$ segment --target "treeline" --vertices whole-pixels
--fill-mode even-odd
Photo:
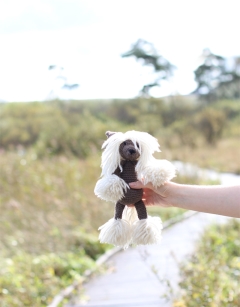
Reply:
[[[213,53],[206,47],[202,52],[201,57],[202,63],[194,70],[194,75],[197,87],[193,92],[193,94],[197,95],[201,100],[209,102],[218,100],[219,99],[240,99],[240,56],[235,56],[227,58]],[[131,47],[128,51],[122,54],[122,58],[132,57],[141,62],[143,66],[147,66],[152,68],[152,81],[149,83],[144,85],[140,91],[139,95],[150,97],[151,88],[161,86],[162,81],[170,79],[177,67],[173,65],[165,58],[161,55],[152,43],[142,39],[138,39]]]
[[[224,135],[229,136],[239,134],[238,125],[240,118],[240,101],[220,101],[206,105],[183,97],[172,97],[167,100],[150,98],[138,98],[130,100],[96,101],[82,101],[66,102],[56,101],[40,103],[12,103],[1,105],[0,110],[0,148],[6,150],[27,150],[31,148],[39,157],[47,155],[63,154],[68,155],[73,155],[84,158],[99,150],[104,139],[106,130],[125,131],[131,129],[149,132],[158,138],[170,148],[183,144],[196,147],[204,143],[213,145]]]

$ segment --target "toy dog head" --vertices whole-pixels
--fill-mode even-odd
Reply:
[[[115,171],[118,166],[122,171],[121,162],[122,159],[134,161],[134,160],[138,160],[138,168],[144,167],[153,157],[152,154],[156,151],[160,151],[158,142],[156,138],[145,132],[133,131],[129,131],[125,133],[119,132],[115,132],[107,131],[106,135],[108,138],[103,144],[102,148],[104,149],[102,156],[102,175],[110,175]]]
[[[136,149],[134,144],[131,140],[127,140],[123,142],[122,142],[119,147],[119,152],[121,156],[124,160],[128,160],[133,161],[137,160],[140,156],[139,148]],[[139,146],[138,144],[135,145]]]
[[[137,160],[140,156],[139,145],[138,143],[134,144],[132,140],[129,139],[124,141],[119,145],[119,153],[122,159],[127,160],[133,161]],[[108,138],[117,133],[115,132],[108,131],[107,130],[106,135]]]

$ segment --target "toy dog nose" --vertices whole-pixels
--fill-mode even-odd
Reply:
[[[137,152],[133,149],[129,149],[129,151],[131,155],[136,153]]]

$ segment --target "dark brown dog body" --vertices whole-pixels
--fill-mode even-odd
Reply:
[[[114,174],[118,176],[122,179],[128,184],[131,182],[137,181],[137,175],[135,170],[136,164],[137,166],[139,155],[140,157],[139,151],[135,147],[132,141],[128,140],[120,144],[119,151],[122,159],[121,163],[122,169],[121,171],[119,167],[115,170]],[[129,187],[125,193],[122,199],[117,202],[116,206],[115,219],[122,218],[122,213],[124,209],[125,205],[134,205],[137,211],[139,219],[147,219],[147,213],[146,208],[142,200],[143,194],[143,189],[136,190]]]
[[[131,182],[134,182],[138,180],[136,174],[135,169],[137,162],[138,161],[123,160],[121,161],[122,171],[118,167],[117,170],[113,173],[118,176],[122,179],[128,184]],[[141,189],[137,189],[139,190],[129,188],[124,194],[124,196],[121,200],[121,203],[125,205],[132,205],[141,200],[143,195],[143,190]]]

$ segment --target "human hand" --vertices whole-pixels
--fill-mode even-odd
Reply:
[[[190,210],[238,218],[240,218],[240,185],[231,186],[215,185],[204,186],[198,185],[189,185],[179,184],[169,181],[155,189],[151,184],[144,185],[138,181],[129,184],[132,189],[143,189],[143,200],[146,205],[158,205],[164,207],[175,207]]]
[[[171,201],[170,199],[171,194],[170,190],[171,184],[170,182],[167,182],[163,185],[159,186],[158,188],[154,188],[152,184],[148,183],[147,185],[143,185],[143,183],[139,181],[130,183],[129,184],[132,189],[143,189],[143,200],[146,206],[159,205],[157,206],[168,207],[172,207]]]

